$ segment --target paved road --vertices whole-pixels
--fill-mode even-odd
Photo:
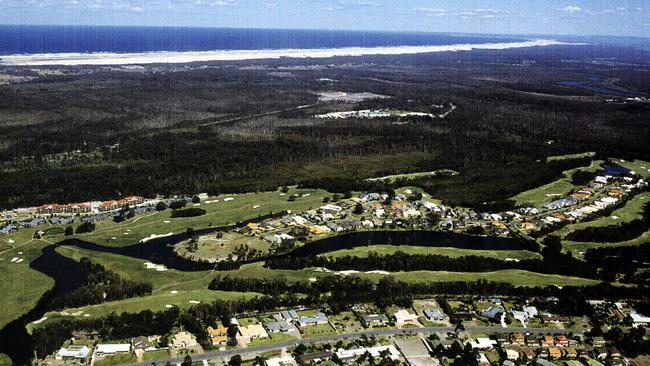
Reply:
[[[372,330],[345,334],[341,334],[302,339],[298,339],[291,341],[251,347],[234,349],[222,351],[213,351],[201,354],[191,356],[193,361],[197,361],[208,360],[220,357],[230,357],[239,354],[261,353],[267,351],[281,349],[287,347],[293,347],[299,344],[313,344],[322,343],[361,337],[362,335],[379,337],[382,336],[390,336],[402,334],[408,334],[439,333],[454,332],[455,327],[424,327],[422,328]],[[483,332],[488,333],[508,333],[517,332],[524,333],[528,332],[535,333],[546,333],[550,334],[565,333],[582,334],[585,330],[579,329],[537,328],[509,327],[510,328],[492,327],[468,327],[465,331],[479,333]],[[163,365],[168,362],[172,364],[181,363],[185,356],[155,361],[159,365]],[[133,363],[126,366],[150,366],[152,361],[140,363]]]
[[[309,108],[317,105],[319,103],[313,103],[315,104],[304,105],[277,110],[270,111],[251,115],[237,117],[225,120],[221,120],[212,122],[204,123],[198,126],[203,127],[215,125],[222,125],[229,124],[237,122],[248,119],[255,118],[277,114],[284,112],[292,111],[297,110]]]

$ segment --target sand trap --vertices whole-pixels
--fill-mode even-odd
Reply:
[[[285,193],[281,193],[278,195],[282,196],[285,196]]]
[[[412,195],[412,190],[408,189],[404,191],[406,192],[405,193],[410,195],[411,193]]]
[[[307,193],[305,194],[303,194],[302,197],[308,197],[312,194]]]
[[[333,270],[328,270],[330,269],[319,267],[314,268],[315,271],[320,272],[324,272],[331,273],[332,271]]]
[[[21,251],[17,253],[20,255],[21,255],[24,253]]]
[[[16,242],[12,239],[8,239],[7,242],[10,244],[12,244]]]
[[[165,307],[168,308],[173,308],[174,306],[170,304],[166,304]]]
[[[346,271],[342,271],[336,272],[336,274],[345,276],[353,274],[357,274],[360,273],[359,271],[355,270],[344,270]]]
[[[519,259],[509,258],[505,258],[505,261],[514,262],[520,262],[520,260]]]
[[[223,201],[225,202],[229,202],[234,200],[234,198],[230,197],[226,198],[224,198]]]
[[[146,269],[152,269],[160,272],[165,271],[168,269],[163,265],[161,264],[155,264],[151,262],[145,262],[144,265]]]
[[[211,200],[207,201],[204,201],[205,204],[210,204],[219,202],[219,200]]]
[[[190,300],[189,303],[194,304],[199,304],[202,302],[195,300]]]
[[[113,240],[117,240],[117,237],[112,237],[109,239]]]
[[[40,319],[32,322],[32,324],[39,324],[47,320],[49,318],[45,317],[43,317]]]
[[[176,294],[179,292],[175,290],[173,290],[169,292],[172,294]]]
[[[90,317],[90,314],[84,314],[83,317]]]
[[[199,203],[197,203],[192,206],[196,207],[201,206],[201,204]]]
[[[16,257],[13,257],[10,261],[10,262],[14,263],[20,258]]]
[[[254,205],[253,208],[256,209],[260,207],[260,205]]]
[[[390,275],[390,272],[379,270],[374,270],[372,271],[368,271],[364,273],[369,274],[377,274],[386,275]]]
[[[170,233],[164,234],[151,234],[150,236],[140,240],[140,243],[145,243],[149,241],[154,239],[168,237],[173,235],[173,233],[171,231]]]
[[[163,223],[167,224],[172,222],[169,220],[165,220],[164,219]]]
[[[309,281],[312,282],[316,282],[317,280],[317,278],[316,277],[313,277],[309,278]]]
[[[76,317],[79,316],[83,314],[83,311],[78,311],[73,313],[69,314]]]
[[[16,263],[20,263],[24,261],[24,259],[20,258],[22,259],[18,259],[16,262]]]
[[[616,220],[621,219],[617,216],[611,216],[611,219]]]
[[[71,314],[66,311],[62,311],[61,313],[60,311],[60,315],[64,316],[68,316]]]

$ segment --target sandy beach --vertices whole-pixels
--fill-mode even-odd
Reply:
[[[522,42],[442,45],[428,46],[410,46],[359,48],[303,49],[259,50],[242,50],[191,52],[163,52],[118,54],[114,53],[100,53],[86,54],[70,53],[0,56],[0,64],[18,66],[39,66],[58,65],[65,66],[88,65],[120,65],[143,64],[203,62],[214,61],[231,61],[288,58],[327,58],[339,56],[391,55],[480,50],[499,50],[516,48],[537,47],[567,44],[559,41],[544,39]]]

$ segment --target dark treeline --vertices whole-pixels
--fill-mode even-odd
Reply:
[[[349,256],[349,255],[332,258],[324,256],[311,256],[301,257],[292,255],[278,256],[267,259],[265,266],[272,269],[288,269],[297,270],[312,267],[322,267],[334,270],[357,270],[361,271],[382,270],[391,272],[424,270],[460,272],[487,272],[508,269],[520,269],[540,273],[597,278],[598,274],[597,268],[574,258],[560,253],[547,253],[543,260],[535,260],[507,261],[479,256],[466,256],[451,258],[447,256],[430,254],[424,255],[413,255],[398,251],[392,254],[381,255],[371,251],[367,257]]]
[[[650,261],[650,243],[645,243],[638,246],[624,246],[596,248],[589,249],[585,254],[585,260],[595,266],[603,268],[603,272],[614,273],[623,273],[625,282],[650,283],[650,278],[647,272],[639,272],[638,269],[643,268],[648,268]]]
[[[172,218],[189,217],[195,217],[205,215],[206,211],[206,210],[194,207],[192,208],[174,210],[172,211],[171,216]]]
[[[605,339],[609,341],[627,357],[634,358],[640,355],[646,355],[650,354],[650,340],[647,339],[646,334],[646,329],[643,327],[631,327],[628,332],[624,332],[620,327],[614,327],[604,334]]]
[[[50,305],[51,309],[56,309],[71,308],[100,303],[107,301],[113,301],[150,294],[152,290],[152,284],[148,282],[141,282],[122,279],[118,274],[98,264],[92,263],[89,259],[84,257],[80,261],[80,267],[83,284],[82,286],[64,295],[59,296],[53,299]]]
[[[634,239],[640,236],[650,228],[650,203],[646,203],[643,208],[642,213],[642,218],[619,224],[606,226],[589,227],[570,232],[566,237],[567,240],[579,242],[597,242],[601,243],[614,242],[620,242]]]

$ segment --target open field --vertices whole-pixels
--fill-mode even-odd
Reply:
[[[571,181],[573,173],[579,170],[584,171],[594,171],[598,170],[604,161],[600,160],[593,161],[589,167],[584,167],[567,170],[563,173],[564,177],[552,182],[530,190],[518,194],[510,198],[520,205],[533,205],[534,207],[541,208],[544,204],[554,200],[562,196],[567,196],[574,187]]]
[[[576,253],[576,256],[580,256],[580,253],[584,252],[589,249],[594,248],[610,247],[623,246],[636,246],[650,242],[650,229],[640,236],[631,240],[613,243],[604,243],[584,242],[562,241],[563,247],[565,251],[572,251],[572,253]]]
[[[541,259],[541,254],[523,250],[501,250],[497,251],[465,249],[442,247],[427,247],[403,245],[373,245],[369,246],[353,248],[331,252],[323,255],[332,258],[344,256],[367,257],[369,252],[374,252],[380,255],[389,255],[399,251],[413,255],[436,255],[447,256],[453,258],[472,255],[500,259],[509,258],[522,260],[529,259]]]
[[[593,152],[588,152],[572,154],[559,155],[555,156],[550,156],[546,158],[546,162],[554,161],[570,159],[576,159],[588,157],[593,157],[597,154],[596,153],[592,151]]]

